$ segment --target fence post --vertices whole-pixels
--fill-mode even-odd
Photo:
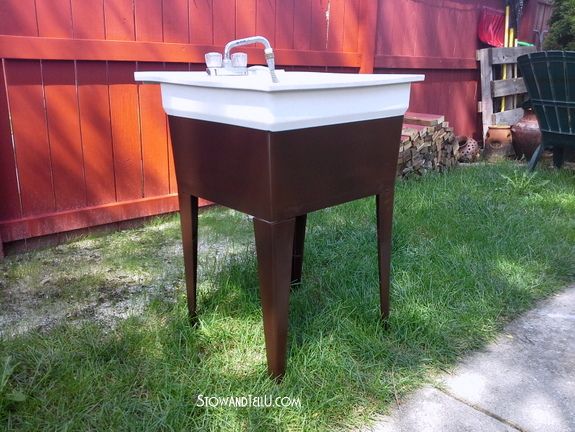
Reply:
[[[359,25],[358,46],[361,56],[360,73],[373,73],[374,67],[376,45],[377,27],[378,15],[380,0],[362,0],[360,7]]]

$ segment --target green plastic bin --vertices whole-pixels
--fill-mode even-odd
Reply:
[[[575,51],[544,51],[527,54],[519,57],[518,62],[534,111],[537,117],[542,135],[542,143],[535,152],[529,164],[529,169],[534,170],[544,148],[551,148],[553,152],[553,160],[556,167],[561,167],[564,161],[564,151],[566,147],[575,147]]]

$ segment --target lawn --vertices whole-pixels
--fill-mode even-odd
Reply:
[[[187,322],[178,217],[160,218],[141,228],[83,239],[64,246],[7,258],[0,265],[0,314],[9,312],[11,299],[21,290],[36,299],[30,310],[54,305],[65,309],[85,298],[92,307],[78,308],[31,331],[5,331],[0,341],[0,430],[319,430],[358,427],[443,371],[449,370],[462,356],[494,339],[504,324],[542,299],[575,280],[575,177],[573,171],[540,169],[531,177],[522,165],[479,165],[398,183],[395,206],[392,271],[392,310],[387,329],[379,323],[374,200],[370,198],[313,213],[308,219],[303,281],[291,294],[288,370],[280,385],[267,378],[262,323],[251,222],[243,215],[216,206],[200,214],[200,249],[199,325],[193,329]],[[249,395],[300,398],[300,407],[247,408],[199,406],[200,397]],[[126,308],[128,319],[104,319],[97,306],[110,301],[110,292]],[[138,309],[128,306],[131,297],[144,299]]]

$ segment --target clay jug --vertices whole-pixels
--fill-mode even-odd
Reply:
[[[513,145],[516,154],[520,159],[523,155],[528,161],[532,156],[537,147],[541,144],[541,133],[536,115],[530,107],[525,110],[524,116],[511,128],[513,141]]]
[[[503,159],[514,154],[512,143],[512,137],[510,127],[509,125],[493,125],[488,127],[485,139],[485,143],[483,155],[485,159],[489,161]]]

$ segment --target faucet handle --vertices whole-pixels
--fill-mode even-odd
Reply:
[[[205,54],[205,58],[206,66],[209,68],[218,68],[222,67],[222,54],[218,52],[209,52]]]
[[[239,67],[243,68],[247,67],[248,57],[247,53],[241,52],[237,52],[231,55],[231,61],[232,67]]]

